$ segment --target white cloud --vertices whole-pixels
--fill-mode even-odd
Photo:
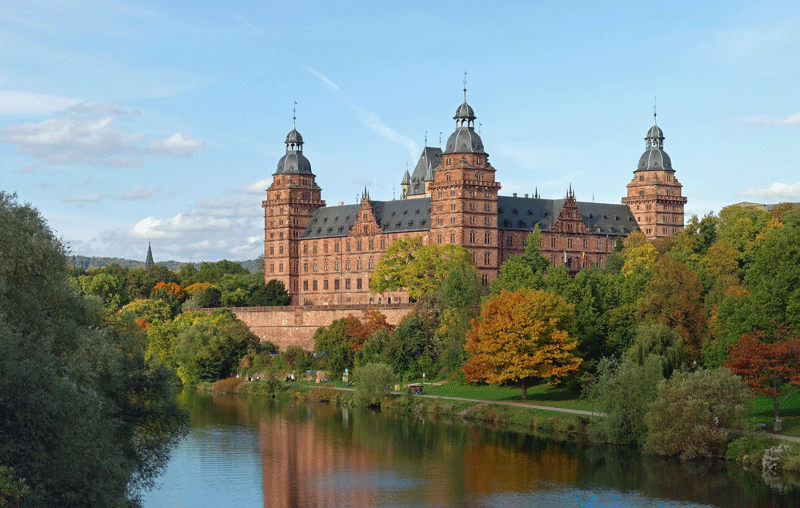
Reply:
[[[81,102],[79,99],[51,95],[20,91],[0,90],[0,115],[37,115],[50,114],[54,112],[63,110],[68,107],[72,106]]]
[[[300,65],[306,70],[320,79],[337,92],[346,103],[350,107],[358,114],[359,119],[365,126],[376,134],[391,142],[405,146],[408,151],[411,160],[416,160],[420,153],[418,146],[413,140],[395,131],[382,123],[378,115],[370,111],[364,109],[353,102],[341,89],[341,88],[321,73],[312,68]]]
[[[184,134],[179,131],[172,136],[168,138],[150,140],[148,151],[158,156],[188,156],[194,153],[200,153],[207,147],[203,141]]]
[[[800,114],[793,114],[786,118],[787,119],[777,120],[775,123],[782,125],[800,126]]]
[[[96,202],[100,200],[101,196],[99,193],[93,193],[95,194],[82,195],[65,198],[64,202],[70,203],[75,202]]]
[[[128,246],[152,240],[154,253],[158,250],[160,259],[175,259],[196,261],[222,258],[242,260],[255,258],[263,252],[263,237],[259,233],[264,232],[263,212],[260,206],[260,200],[249,197],[230,198],[225,195],[198,200],[192,209],[170,216],[163,217],[151,216],[143,218],[127,231],[109,230],[102,233],[98,241],[105,251],[123,252],[128,250]]]
[[[122,198],[126,200],[145,200],[151,198],[154,194],[160,190],[159,188],[146,188],[140,185],[139,185],[127,192]]]
[[[271,178],[267,178],[265,179],[242,186],[237,189],[237,192],[245,194],[251,194],[260,195],[264,194],[266,190],[271,184]]]
[[[18,145],[18,153],[29,156],[50,164],[73,164],[80,163],[113,167],[133,167],[143,164],[149,157],[186,156],[201,151],[206,147],[204,142],[179,132],[168,138],[151,140],[147,150],[140,147],[147,135],[140,133],[128,133],[113,124],[118,117],[135,117],[141,114],[138,110],[126,108],[118,104],[96,104],[83,102],[69,107],[52,117],[37,123],[33,122],[9,125],[0,131],[0,144]]]
[[[776,183],[765,189],[749,189],[738,196],[756,198],[767,203],[775,203],[785,201],[795,201],[800,200],[800,182],[792,184]]]

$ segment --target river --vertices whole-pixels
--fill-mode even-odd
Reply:
[[[181,403],[190,411],[193,429],[174,451],[157,489],[144,494],[145,508],[264,507],[510,507],[522,506],[595,507],[800,507],[800,489],[778,479],[766,480],[723,462],[683,462],[643,456],[628,448],[591,444],[564,436],[544,438],[506,428],[495,429],[461,420],[424,417],[389,417],[373,411],[244,397],[215,395],[184,390],[179,396]]]

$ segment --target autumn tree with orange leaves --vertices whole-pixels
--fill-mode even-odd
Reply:
[[[483,380],[489,383],[521,382],[522,400],[527,400],[527,386],[536,381],[543,380],[553,383],[577,371],[582,360],[576,354],[577,340],[569,335],[575,308],[561,297],[542,290],[521,289],[513,292],[504,290],[484,303],[479,319],[472,322],[472,329],[468,332],[466,348],[471,352],[472,356],[463,368],[467,381],[472,382]]]
[[[800,337],[795,336],[787,340],[781,340],[771,343],[762,342],[763,332],[743,335],[731,346],[729,359],[724,366],[744,379],[753,391],[769,396],[773,399],[775,423],[774,430],[781,430],[779,415],[779,407],[794,391],[800,384]]]

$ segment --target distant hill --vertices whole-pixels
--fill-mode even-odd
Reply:
[[[67,259],[69,263],[75,266],[84,263],[88,258],[89,262],[88,268],[100,268],[112,264],[116,264],[127,269],[144,268],[144,262],[134,260],[112,257],[100,257],[72,256]],[[258,271],[263,270],[263,261],[260,259],[252,259],[254,260],[235,261],[239,263],[251,273]],[[157,262],[156,264],[164,265],[172,271],[177,273],[180,267],[190,263],[171,260],[163,262]],[[199,269],[201,262],[194,262],[194,266]]]

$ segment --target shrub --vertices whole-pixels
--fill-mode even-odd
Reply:
[[[645,418],[649,432],[643,451],[653,454],[678,456],[684,459],[722,457],[730,440],[729,430],[745,430],[752,394],[746,384],[740,378],[724,368],[709,370],[701,370],[691,373],[686,372],[676,374],[669,380],[660,382],[658,396]]]
[[[321,388],[315,388],[309,391],[306,396],[306,400],[310,402],[333,403],[337,402],[340,398],[340,392],[333,388],[323,387]]]
[[[380,407],[381,402],[390,392],[392,384],[394,380],[394,373],[389,365],[381,363],[370,363],[362,367],[356,368],[353,372],[353,376],[356,389],[354,400],[355,404],[368,407]]]
[[[212,389],[213,392],[222,393],[236,393],[238,388],[244,381],[244,379],[235,377],[225,378],[214,383]]]
[[[661,362],[650,356],[641,367],[629,359],[622,360],[604,359],[599,362],[597,381],[585,389],[584,395],[593,405],[595,410],[607,413],[607,417],[597,419],[588,426],[587,430],[592,438],[599,441],[621,444],[633,444],[641,442],[646,435],[647,429],[643,419],[650,405],[656,397],[658,383],[661,379]]]
[[[730,443],[725,454],[726,459],[734,461],[744,469],[748,469],[754,466],[761,467],[764,452],[770,445],[773,440],[762,435],[750,433],[737,439]]]

